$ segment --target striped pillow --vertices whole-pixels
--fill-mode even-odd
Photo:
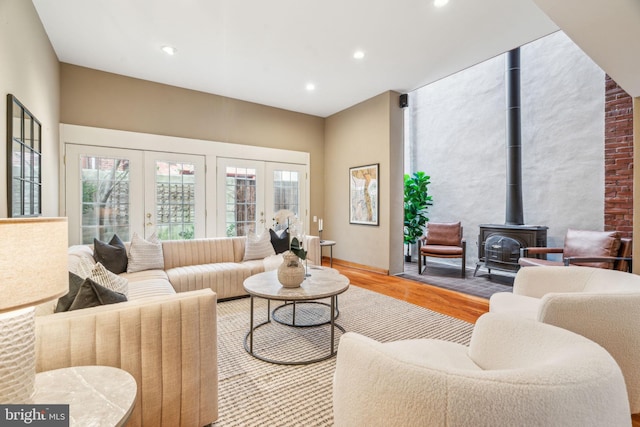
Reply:
[[[85,279],[90,276],[96,264],[94,260],[86,257],[81,257],[80,259],[70,271],[83,279]]]
[[[96,264],[88,278],[100,285],[106,288],[122,294],[128,297],[128,280],[125,278],[111,272],[99,262]]]
[[[155,233],[150,236],[147,240],[143,239],[134,232],[132,238],[128,256],[128,261],[127,272],[130,273],[140,271],[156,269],[164,270],[164,261],[162,248],[162,244],[157,238]]]
[[[254,233],[248,233],[245,244],[245,251],[243,261],[263,259],[267,257],[275,254],[275,252],[271,241],[270,232],[264,231],[259,237]]]

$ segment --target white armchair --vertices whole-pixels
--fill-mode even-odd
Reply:
[[[495,313],[511,313],[561,327],[582,335],[604,347],[613,357],[621,368],[626,383],[631,413],[640,413],[640,358],[638,351],[640,344],[640,276],[625,272],[588,267],[546,267],[520,269],[515,278],[513,292],[495,293],[490,300],[490,312]]]
[[[535,321],[514,316],[488,313],[478,318],[469,347],[445,341],[424,339],[381,343],[355,333],[344,333],[339,344],[333,390],[334,426],[541,426],[630,426],[631,421],[624,382],[620,369],[613,359],[602,347],[574,333]]]

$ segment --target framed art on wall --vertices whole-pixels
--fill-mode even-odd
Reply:
[[[349,169],[350,190],[349,194],[350,200],[350,224],[373,225],[375,226],[379,225],[379,195],[378,188],[379,164],[372,164],[363,166],[353,167]]]
[[[7,159],[8,217],[29,217],[40,216],[42,212],[41,201],[41,140],[42,128],[41,124],[15,96],[8,94],[7,99]]]

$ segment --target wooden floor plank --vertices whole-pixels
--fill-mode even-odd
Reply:
[[[334,267],[350,279],[351,284],[420,306],[453,317],[470,322],[474,324],[478,317],[488,311],[488,300],[483,298],[463,294],[397,277],[344,266],[334,263]]]

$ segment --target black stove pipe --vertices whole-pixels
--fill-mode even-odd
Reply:
[[[507,149],[506,170],[507,174],[506,181],[506,225],[524,225],[523,208],[521,160],[521,112],[520,89],[520,49],[516,48],[508,52],[506,56],[505,82],[506,90],[506,140]]]

